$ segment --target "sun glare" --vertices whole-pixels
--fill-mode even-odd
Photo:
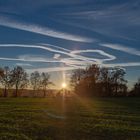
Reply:
[[[62,83],[62,88],[66,88],[67,87],[66,83]]]

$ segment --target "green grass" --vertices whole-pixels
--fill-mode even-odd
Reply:
[[[0,98],[0,140],[66,140],[110,140],[140,140],[140,98],[100,98],[88,99],[76,97],[74,98],[65,98],[64,100],[59,98]]]

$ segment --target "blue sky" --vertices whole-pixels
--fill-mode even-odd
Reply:
[[[68,1],[64,0],[50,0],[52,1],[42,0],[37,1],[31,0],[0,0],[0,62],[1,66],[7,65],[12,67],[18,65],[24,67],[29,73],[36,70],[41,71],[45,71],[51,73],[53,81],[55,81],[56,86],[60,88],[60,81],[68,81],[69,77],[69,72],[74,69],[83,68],[93,63],[108,67],[120,66],[125,68],[127,73],[126,77],[130,87],[137,80],[140,75],[140,24],[140,0],[72,0]]]

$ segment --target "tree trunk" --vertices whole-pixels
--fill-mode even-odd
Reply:
[[[15,97],[19,96],[18,95],[18,86],[16,85]]]
[[[7,97],[7,89],[5,85],[4,92],[4,97]]]
[[[115,93],[117,97],[118,91],[118,85],[116,84]]]
[[[44,97],[46,97],[46,87],[44,90]]]
[[[34,86],[33,91],[33,96],[36,97],[36,90]]]

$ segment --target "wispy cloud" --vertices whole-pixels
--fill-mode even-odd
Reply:
[[[26,63],[16,63],[17,66],[33,66],[33,65]]]
[[[68,52],[72,51],[71,50],[58,46],[46,43],[40,43],[39,45],[43,46],[47,46],[45,47],[50,46],[52,48],[63,51]]]
[[[46,57],[42,55],[36,55],[30,54],[26,54],[24,55],[20,55],[19,54],[18,59],[21,60],[32,62],[47,62],[45,63],[49,62],[52,63],[55,62],[53,63],[59,62],[60,62],[60,61],[49,58]]]
[[[53,29],[51,29],[48,27],[44,27],[37,25],[33,24],[21,23],[13,20],[6,17],[0,17],[0,25],[3,26],[4,26],[17,29],[31,32],[43,35],[52,37],[57,38],[69,40],[73,41],[84,42],[92,42],[95,40],[86,37],[82,37],[77,35],[73,35],[68,33],[57,31]]]
[[[58,58],[62,55],[58,54],[54,54],[53,58],[56,59],[60,59]]]
[[[123,67],[129,67],[136,66],[140,66],[140,62],[124,62],[126,63],[121,63],[107,64],[103,64],[103,66],[110,67],[114,67],[118,66]]]
[[[130,1],[126,2],[126,1],[118,3],[113,2],[113,4],[110,3],[112,2],[106,3],[103,7],[103,3],[98,4],[98,6],[96,6],[97,4],[97,2],[95,2],[95,7],[88,7],[82,10],[80,9],[81,10],[78,9],[74,11],[71,11],[58,13],[57,12],[58,16],[63,17],[57,20],[60,20],[60,22],[74,26],[92,31],[96,34],[97,33],[102,36],[104,36],[104,38],[103,39],[107,37],[112,38],[133,41],[139,40],[138,35],[139,37],[139,31],[138,33],[137,28],[140,28],[140,5],[139,1],[135,0],[134,1]],[[131,32],[131,33],[128,32],[132,31]]]
[[[109,5],[103,8],[98,7],[94,8],[94,10],[89,8],[89,9],[81,11],[67,13],[63,13],[59,15],[69,16],[68,18],[70,18],[70,16],[78,18],[91,20],[92,21],[103,21],[113,22],[113,20],[117,22],[122,22],[120,23],[126,22],[124,23],[131,24],[140,25],[140,20],[139,15],[140,17],[140,11],[138,7],[139,7],[139,2],[138,2],[132,1],[134,2],[130,2],[114,5]],[[135,10],[133,9],[136,8]]]
[[[30,72],[34,71],[45,72],[43,71],[48,72],[52,72],[65,71],[77,69],[78,68],[70,67],[52,67],[50,68],[41,68],[31,69],[27,69],[26,68],[27,72],[31,73]]]
[[[70,52],[73,54],[88,53],[86,52],[90,53],[89,52],[95,53],[99,53],[100,55],[108,57],[109,58],[103,59],[97,59],[93,58],[95,59],[90,58],[88,59],[102,62],[105,61],[110,61],[116,59],[116,57],[103,51],[104,50],[98,50],[94,49],[96,50],[90,49],[88,50],[78,50]]]
[[[127,47],[122,45],[116,44],[99,44],[102,46],[116,50],[120,51],[131,54],[135,55],[140,56],[140,51],[136,49]]]

